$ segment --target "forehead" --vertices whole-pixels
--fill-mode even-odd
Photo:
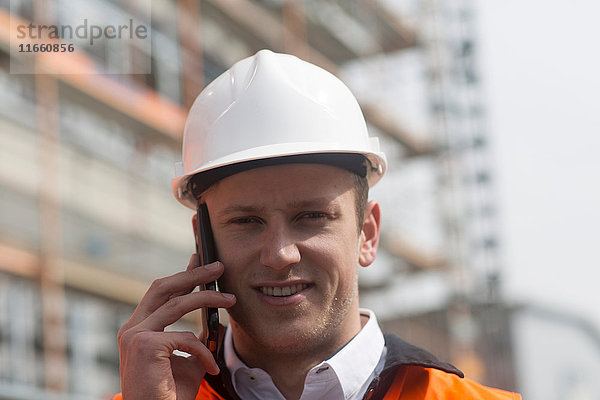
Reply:
[[[216,205],[234,202],[251,202],[264,201],[294,203],[304,202],[310,199],[324,201],[342,198],[352,190],[354,184],[353,173],[341,168],[327,165],[315,164],[286,164],[282,165],[263,167],[241,172],[223,179],[211,187],[202,195],[206,202]]]

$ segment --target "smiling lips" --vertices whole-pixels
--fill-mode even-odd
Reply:
[[[292,285],[283,287],[279,287],[263,286],[258,288],[259,291],[266,295],[276,297],[283,297],[290,296],[307,288],[309,285],[305,283],[299,283]]]

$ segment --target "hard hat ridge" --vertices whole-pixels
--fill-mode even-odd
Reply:
[[[361,154],[368,159],[376,173],[368,173],[368,179],[371,186],[382,176],[385,169],[385,156],[380,152],[376,138],[369,138],[362,113],[356,100],[348,88],[337,78],[325,70],[290,55],[274,53],[268,50],[261,50],[255,55],[239,61],[205,88],[191,107],[185,128],[183,144],[183,163],[173,181],[173,191],[176,198],[185,205],[193,208],[194,200],[187,184],[194,174],[203,174],[199,181],[208,182],[228,171],[239,171],[243,168],[258,167],[260,163],[246,163],[255,160],[278,159],[292,155],[334,153]],[[239,167],[226,169],[222,167],[242,163]]]

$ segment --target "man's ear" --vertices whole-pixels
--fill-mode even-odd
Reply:
[[[364,267],[369,266],[374,260],[376,256],[379,240],[380,231],[381,213],[379,205],[376,201],[370,200],[365,209],[364,219],[360,235],[359,252],[359,264]]]

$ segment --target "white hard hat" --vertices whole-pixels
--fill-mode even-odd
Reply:
[[[178,201],[194,210],[196,201],[195,196],[219,179],[247,169],[287,162],[311,162],[338,165],[357,171],[352,160],[359,159],[371,187],[385,174],[386,156],[380,151],[378,139],[369,137],[363,115],[355,98],[347,87],[336,77],[323,69],[290,55],[274,53],[268,50],[262,50],[254,55],[238,62],[208,85],[197,97],[191,108],[186,122],[183,141],[183,163],[176,163],[176,176],[172,181],[173,192]],[[197,188],[190,187],[191,179]]]

